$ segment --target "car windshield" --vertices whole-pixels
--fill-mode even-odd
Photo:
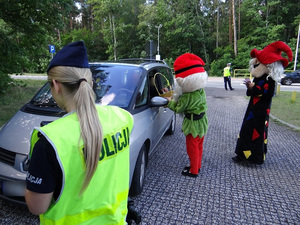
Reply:
[[[118,106],[124,108],[128,108],[128,107],[139,82],[140,81],[143,70],[142,68],[134,66],[117,64],[94,64],[94,63],[90,65],[93,78],[93,89],[95,93],[96,97],[96,103],[103,105],[113,105]],[[33,104],[36,106],[45,107],[58,107],[52,96],[49,83],[47,83],[34,97],[31,102]]]
[[[96,95],[96,103],[99,103],[103,105],[115,105],[121,107],[127,108],[131,100],[139,82],[143,71],[140,67],[126,65],[116,64],[91,64],[90,67],[92,73],[94,84],[93,88]]]
[[[48,82],[45,84],[33,98],[31,101],[32,104],[36,106],[43,107],[58,107],[55,101],[52,96],[50,86]]]

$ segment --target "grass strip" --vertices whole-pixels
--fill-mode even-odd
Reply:
[[[6,123],[23,105],[29,101],[46,82],[45,80],[22,80],[16,82],[17,84],[10,87],[5,93],[0,95],[0,127]]]
[[[283,92],[281,91],[274,96],[272,100],[271,113],[272,115],[281,120],[285,122],[293,125],[297,127],[300,127],[300,94],[298,91],[296,94],[296,99],[294,103],[292,100],[292,92]]]

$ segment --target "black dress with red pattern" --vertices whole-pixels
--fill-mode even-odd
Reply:
[[[267,78],[268,74],[266,74],[259,78],[254,78],[253,82],[254,84],[252,90],[247,90],[247,96],[251,96],[243,121],[243,122],[237,142],[236,148],[235,152],[239,158],[243,159],[255,164],[263,164],[265,159],[265,155],[267,152],[267,140],[268,134],[269,116],[271,105],[273,95],[274,97],[275,85],[275,81],[271,77]]]

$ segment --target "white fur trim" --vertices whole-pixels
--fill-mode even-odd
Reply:
[[[175,79],[177,80],[178,85],[182,87],[182,93],[194,92],[195,91],[206,86],[208,78],[207,72],[205,71],[206,72],[197,73],[190,75],[184,78],[179,77]]]
[[[172,97],[175,102],[177,102],[179,98],[182,94],[182,87],[178,85],[177,81],[175,79],[175,87],[174,92]]]

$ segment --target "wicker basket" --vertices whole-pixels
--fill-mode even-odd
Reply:
[[[156,85],[156,82],[153,83],[155,84],[154,85],[159,96],[164,97],[172,97],[172,96],[174,92],[174,91],[171,86],[167,78],[162,74],[158,72],[158,74],[157,72],[154,76],[154,81],[155,81],[156,76],[159,75],[163,77],[164,77],[164,78],[166,81],[167,85],[164,87],[168,88],[169,91],[167,92],[165,92],[161,94],[158,89]]]

